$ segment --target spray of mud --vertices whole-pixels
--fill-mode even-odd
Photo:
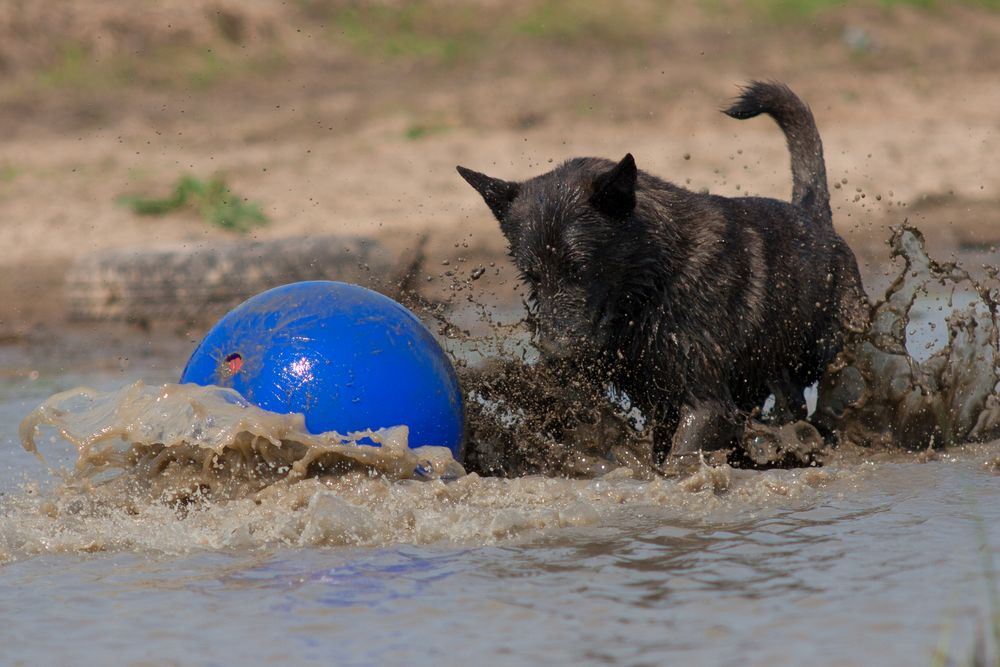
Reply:
[[[190,385],[144,386],[141,382],[107,394],[84,388],[55,395],[24,419],[20,430],[24,448],[37,454],[41,443],[64,441],[76,448],[77,464],[46,489],[34,483],[0,503],[0,561],[53,551],[152,550],[167,552],[280,544],[490,543],[557,527],[596,524],[648,505],[692,521],[761,510],[870,473],[850,461],[901,449],[919,450],[999,437],[997,286],[980,284],[957,266],[931,261],[918,231],[904,226],[890,240],[902,272],[874,307],[871,329],[850,341],[821,384],[817,410],[811,422],[777,425],[749,419],[740,450],[713,460],[694,459],[656,466],[642,419],[605,389],[582,384],[543,364],[525,362],[524,348],[510,347],[511,327],[497,328],[504,335],[475,343],[493,348],[490,361],[469,365],[467,355],[457,358],[468,407],[468,437],[461,463],[445,447],[408,448],[406,427],[344,435],[307,433],[302,415],[281,415],[257,409],[231,390]],[[929,302],[949,310],[946,334],[922,362],[911,353],[909,330],[914,314]],[[471,338],[458,327],[443,324],[446,335]],[[378,441],[381,447],[359,444],[361,437]],[[961,292],[964,306],[951,309]]]
[[[492,361],[479,368],[466,370],[461,374],[470,416],[464,460],[468,468],[481,474],[511,477],[534,474],[580,478],[599,477],[619,467],[628,468],[633,475],[649,479],[657,473],[652,458],[652,439],[648,429],[641,429],[599,388],[544,364],[529,364],[510,359]]]
[[[188,385],[147,386],[138,383],[110,393],[80,388],[53,396],[24,420],[21,432],[25,448],[34,453],[63,439],[77,448],[77,464],[48,489],[35,483],[0,503],[0,562],[54,552],[145,551],[174,553],[200,549],[241,549],[275,545],[369,545],[442,542],[478,546],[554,529],[600,524],[618,512],[664,506],[684,517],[736,516],[745,508],[810,497],[837,476],[831,471],[812,469],[773,471],[769,474],[703,465],[680,481],[666,478],[636,479],[629,468],[616,467],[591,480],[530,476],[510,479],[466,474],[446,447],[407,448],[405,428],[350,434],[309,434],[300,415],[279,415],[251,406],[229,389]],[[380,448],[356,442],[361,436],[379,441]]]
[[[731,466],[755,468],[815,466],[830,460],[834,446],[918,450],[1000,438],[1000,373],[998,355],[997,271],[989,268],[986,281],[977,281],[958,265],[937,263],[927,255],[920,231],[905,224],[893,232],[890,242],[893,258],[899,262],[899,273],[882,298],[871,307],[870,329],[854,334],[819,385],[817,409],[809,420],[782,425],[748,418],[738,451],[727,452],[723,459]],[[608,466],[625,465],[639,475],[683,473],[683,462],[670,461],[660,466],[653,465],[650,437],[608,400],[603,388],[589,390],[546,368],[511,359],[478,371],[467,372],[464,378],[473,415],[466,459],[469,468],[487,474],[529,474],[594,475]],[[929,357],[920,362],[910,347],[920,344],[910,324],[931,309],[947,312],[946,331]]]
[[[303,414],[276,414],[252,406],[234,390],[215,386],[179,385],[148,387],[141,381],[114,392],[99,392],[83,387],[54,395],[22,421],[20,432],[23,447],[41,457],[35,441],[42,426],[50,426],[77,449],[78,457],[73,478],[88,486],[95,482],[128,484],[130,493],[138,499],[186,502],[198,494],[207,498],[232,499],[256,492],[280,480],[292,483],[311,477],[352,473],[382,474],[397,479],[454,479],[466,473],[444,447],[408,448],[406,426],[341,435],[333,431],[314,436],[306,430]],[[363,438],[379,443],[378,447],[358,444]]]
[[[925,449],[1000,438],[1000,406],[998,360],[997,268],[986,266],[987,278],[979,282],[955,263],[937,263],[927,255],[922,234],[916,229],[905,225],[893,231],[890,243],[894,257],[903,263],[902,270],[882,299],[873,306],[870,329],[851,339],[820,385],[818,410],[813,420],[836,434],[840,441],[870,446]],[[946,334],[924,344],[931,352],[923,361],[917,361],[915,352],[920,343],[912,338],[914,317],[920,309],[925,315],[934,309],[946,313]]]

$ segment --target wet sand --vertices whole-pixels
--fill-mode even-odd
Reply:
[[[716,112],[750,77],[784,79],[812,105],[824,140],[837,226],[850,242],[874,285],[884,271],[886,227],[911,217],[939,254],[991,248],[999,240],[997,156],[1000,151],[1000,92],[995,84],[995,65],[1000,65],[1000,15],[959,5],[933,13],[899,5],[887,10],[859,7],[821,12],[813,18],[783,21],[737,9],[716,13],[674,7],[668,17],[622,14],[637,35],[628,47],[598,29],[593,45],[554,35],[531,41],[514,33],[512,49],[484,41],[482,55],[451,60],[359,50],[347,37],[320,41],[322,21],[276,4],[241,10],[238,42],[214,44],[223,65],[209,84],[201,83],[187,56],[221,38],[192,11],[174,27],[186,30],[180,53],[155,49],[167,39],[154,15],[133,15],[111,3],[92,6],[81,23],[70,21],[75,2],[64,0],[50,21],[51,39],[93,45],[104,21],[132,21],[134,34],[149,42],[126,75],[113,77],[115,62],[135,46],[116,33],[60,77],[59,42],[26,47],[16,22],[1,23],[12,75],[0,91],[0,121],[5,127],[0,168],[0,338],[25,339],[41,324],[63,329],[67,310],[62,282],[74,260],[107,247],[140,250],[164,244],[199,245],[233,237],[231,232],[207,226],[192,211],[159,218],[137,217],[115,200],[126,194],[165,195],[181,175],[223,173],[237,193],[260,203],[273,222],[252,233],[262,239],[333,233],[363,234],[415,243],[426,232],[429,276],[445,259],[504,263],[506,247],[495,223],[453,168],[459,163],[514,180],[533,175],[570,156],[635,154],[641,168],[697,190],[786,197],[790,189],[787,154],[779,130],[767,119],[739,123]],[[516,301],[514,283],[507,274],[488,287],[502,299]],[[279,50],[282,60],[266,68],[253,58],[265,50]],[[432,280],[424,290],[437,295],[448,287]],[[641,29],[650,20],[665,33]],[[42,20],[27,10],[23,21]]]

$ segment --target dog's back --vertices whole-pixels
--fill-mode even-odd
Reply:
[[[816,381],[839,349],[843,338],[845,317],[865,312],[858,302],[861,284],[853,254],[831,227],[823,230],[807,211],[787,202],[757,197],[730,198],[693,193],[639,171],[635,218],[648,221],[649,247],[662,250],[655,276],[646,280],[658,288],[656,309],[637,305],[635,312],[619,317],[609,345],[616,355],[639,363],[622,364],[620,383],[629,387],[631,394],[650,394],[647,402],[683,403],[688,393],[711,395],[724,386],[735,404],[746,411],[761,405],[769,393],[781,393],[797,418],[804,417],[803,388]]]
[[[841,347],[846,330],[863,328],[868,313],[855,256],[833,227],[821,140],[810,109],[782,83],[752,82],[725,112],[736,119],[771,114],[785,133],[791,156],[793,189],[790,203],[763,197],[732,198],[694,193],[644,173],[637,174],[635,217],[656,230],[654,246],[669,249],[658,283],[664,286],[660,307],[619,334],[629,359],[660,357],[659,364],[628,364],[619,380],[634,392],[650,394],[648,402],[685,403],[695,397],[723,393],[744,411],[760,406],[768,395],[774,393],[787,418],[805,418],[804,388],[817,381]]]
[[[817,380],[840,347],[845,330],[859,330],[866,325],[868,309],[856,260],[851,250],[834,229],[821,139],[811,110],[783,83],[753,81],[724,113],[734,118],[747,119],[762,114],[770,115],[784,132],[790,153],[793,182],[791,205],[803,213],[812,225],[800,225],[787,221],[779,234],[787,237],[783,244],[780,239],[773,239],[785,253],[801,255],[801,261],[777,261],[806,274],[794,276],[803,288],[800,293],[789,293],[797,303],[785,304],[803,313],[812,313],[811,321],[803,321],[796,331],[805,337],[789,347],[798,351],[789,358],[798,362],[790,367],[792,381],[797,385],[806,386]],[[759,223],[763,218],[749,216]],[[738,205],[741,199],[729,200]]]

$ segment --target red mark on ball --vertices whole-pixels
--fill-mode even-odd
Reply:
[[[243,364],[242,356],[238,353],[229,354],[225,359],[230,373],[234,375],[240,370]]]

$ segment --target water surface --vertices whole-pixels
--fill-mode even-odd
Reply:
[[[58,470],[73,467],[78,453],[49,430],[39,438],[48,465],[43,465],[18,444],[19,421],[51,393],[83,384],[112,392],[141,379],[154,386],[177,379],[184,354],[152,355],[124,365],[75,362],[58,353],[28,362],[15,349],[0,349],[0,664],[367,665],[513,664],[738,665],[932,665],[944,654],[964,661],[978,642],[995,655],[987,625],[998,608],[993,577],[1000,554],[1000,440],[927,451],[938,426],[911,430],[910,452],[842,447],[822,467],[761,471],[703,466],[678,477],[639,479],[620,469],[596,479],[457,477],[384,474],[396,459],[388,446],[383,462],[340,475],[241,487],[206,498],[201,491],[219,475],[184,457],[161,468],[142,468],[109,484],[93,485],[103,473],[83,475],[67,485]],[[869,384],[886,368],[914,369],[903,347],[921,364],[956,339],[978,354],[918,370],[955,405],[970,400],[947,390],[958,380],[976,379],[976,391],[994,394],[993,348],[965,332],[992,331],[996,323],[980,310],[975,323],[949,327],[944,317],[975,299],[929,292],[930,273],[880,320],[893,354],[870,350]],[[116,359],[116,350],[97,345],[89,359]],[[872,391],[887,406],[922,406]],[[160,495],[163,479],[190,491]],[[880,403],[872,401],[865,416],[876,427]],[[219,422],[231,407],[223,406],[208,415]],[[171,388],[166,402],[185,397]]]
[[[928,665],[940,645],[961,655],[970,650],[988,608],[983,547],[995,561],[1000,543],[999,446],[995,443],[953,450],[925,462],[913,455],[848,458],[822,469],[778,471],[706,471],[686,480],[478,480],[457,497],[400,492],[383,516],[388,526],[399,519],[399,504],[411,497],[418,521],[465,520],[421,543],[400,543],[392,530],[370,533],[363,547],[340,540],[255,539],[237,534],[250,521],[242,511],[141,513],[128,524],[124,515],[93,516],[93,545],[82,528],[25,514],[26,480],[52,485],[51,474],[16,444],[16,424],[46,393],[25,382],[20,389],[7,386],[0,407],[0,432],[6,454],[0,482],[6,495],[0,522],[7,560],[0,568],[3,662],[7,664],[299,664],[537,664],[541,663],[751,665]],[[138,367],[127,373],[91,373],[90,383],[110,387],[140,376],[153,381],[171,374],[167,363],[162,370]]]

